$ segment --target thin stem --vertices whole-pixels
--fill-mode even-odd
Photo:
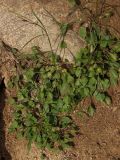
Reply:
[[[39,37],[43,36],[45,35],[38,35],[32,38],[24,44],[22,48],[20,50],[20,51],[24,49],[23,48],[25,48],[30,42]]]
[[[38,21],[42,26],[40,26],[44,31],[46,34],[48,38],[49,43],[50,45],[51,50],[52,54],[53,52],[51,41],[47,31],[43,23],[42,22],[33,10],[32,11],[33,15],[35,16]]]

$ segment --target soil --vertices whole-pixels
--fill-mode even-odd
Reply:
[[[76,123],[80,129],[80,134],[76,136],[75,141],[75,148],[69,149],[63,152],[57,153],[49,152],[47,149],[45,152],[49,160],[120,160],[120,83],[115,87],[110,89],[109,93],[111,94],[113,102],[111,106],[106,106],[102,104],[96,102],[96,113],[92,118],[85,115],[82,117],[78,117],[76,111],[73,116]],[[12,106],[6,103],[7,97],[9,95],[5,87],[4,82],[1,77],[0,84],[0,160],[40,160],[40,155],[41,151],[33,144],[31,149],[28,153],[27,145],[27,141],[23,139],[17,139],[15,134],[10,134],[8,130],[11,122],[12,116]],[[66,1],[64,0],[59,1],[55,0],[40,0],[42,1],[36,0],[37,1],[27,0],[19,1],[13,0],[9,1],[9,0],[0,1],[10,7],[12,6],[15,10],[19,5],[21,12],[27,13],[28,7],[29,3],[33,5],[39,13],[39,8],[45,7],[57,17],[61,21],[65,21],[65,18],[70,9],[70,7]],[[25,40],[22,37],[20,43],[16,45],[16,38],[12,37],[7,34],[9,29],[10,25],[6,29],[1,27],[3,38],[7,41],[8,38],[9,43],[18,48],[20,48],[21,44],[24,45]],[[118,31],[120,28],[120,17],[116,14],[111,20],[109,24],[116,28]],[[120,0],[107,0],[111,5],[113,4],[120,5]],[[75,39],[72,35],[72,39],[70,36],[67,40],[71,43],[71,39],[74,42]],[[17,38],[19,39],[21,35],[24,36],[21,30]],[[118,35],[120,34],[113,29],[113,33]],[[77,41],[75,45],[79,44],[79,47],[82,42]],[[79,12],[76,12],[74,16],[79,16]],[[3,18],[2,24],[6,23],[5,22],[5,18]],[[0,8],[1,14],[4,8]],[[25,35],[28,39],[31,37]],[[9,17],[8,13],[5,15]],[[56,27],[54,28],[57,33]],[[0,73],[2,70],[0,67]],[[117,10],[120,11],[120,8]],[[4,72],[10,72],[9,71]],[[52,29],[52,24],[51,27]]]

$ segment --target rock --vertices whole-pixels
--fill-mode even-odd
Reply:
[[[57,38],[60,33],[60,31],[59,27],[53,20],[51,16],[46,13],[45,9],[46,9],[59,21],[65,21],[65,19],[68,13],[69,9],[68,3],[62,0],[62,1],[45,1],[47,2],[43,5],[42,1],[36,0],[38,1],[32,0],[18,1],[14,0],[8,1],[10,0],[2,0],[0,4],[0,13],[1,17],[0,22],[0,32],[2,33],[2,37],[6,43],[10,45],[23,51],[29,51],[31,46],[36,45],[40,46],[42,51],[46,51],[51,50],[47,35],[42,36],[43,32],[43,30],[39,27],[33,24],[26,22],[22,19],[28,19],[32,23],[38,23],[37,19],[35,17],[32,12],[31,7],[32,5],[32,8],[38,17],[39,17],[47,31],[50,39],[53,50],[57,50],[56,49],[60,41],[59,37],[56,43]],[[65,54],[67,58],[72,59],[70,51],[73,53],[75,54],[84,43],[80,40],[78,35],[72,31],[70,31],[66,37],[67,45],[68,43],[69,52],[66,48],[66,54]],[[60,54],[60,48],[57,52],[57,54]],[[63,54],[64,54],[62,50],[61,56]],[[28,44],[26,43],[29,42]]]

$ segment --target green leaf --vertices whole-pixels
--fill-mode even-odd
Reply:
[[[97,42],[97,36],[95,30],[93,29],[94,30],[90,32],[90,42],[89,42],[93,47],[94,48],[96,46]],[[92,52],[92,51],[91,50],[91,52]]]
[[[111,85],[115,86],[117,83],[117,79],[116,78],[110,77],[110,81]]]
[[[56,115],[50,115],[49,118],[49,123],[53,125],[51,126],[56,126],[58,121],[58,117],[57,119]]]
[[[110,60],[116,62],[118,58],[117,54],[113,53],[108,54],[110,55]]]
[[[40,135],[37,135],[36,140],[36,141],[39,145],[42,141],[42,139]]]
[[[25,71],[23,76],[26,81],[31,81],[31,80],[33,77],[34,73],[33,69],[29,68],[31,69],[27,69],[27,71]]]
[[[15,105],[16,103],[14,99],[15,98],[9,97],[7,101],[7,103],[9,103],[11,105]]]
[[[83,55],[79,52],[77,52],[77,54],[75,56],[75,61],[80,63],[82,56]]]
[[[23,88],[19,91],[21,91],[21,94],[25,97],[23,98],[28,97],[28,92],[29,92],[27,88]]]
[[[86,86],[86,85],[88,82],[88,78],[84,76],[80,78],[80,83],[83,85],[81,86]]]
[[[32,139],[30,133],[29,135],[30,137],[29,138],[27,146],[28,151],[30,151],[32,144]]]
[[[78,68],[76,68],[75,73],[76,77],[80,77],[82,73],[80,67]]]
[[[91,105],[89,106],[87,111],[88,115],[92,117],[94,114],[96,110],[95,106],[93,105]]]
[[[37,53],[38,55],[40,51],[38,46],[34,46],[30,49],[32,49],[33,57],[34,58],[35,58]]]
[[[119,77],[119,75],[117,71],[113,69],[112,68],[109,72],[110,77],[110,81],[111,85],[116,85]]]
[[[94,94],[95,97],[98,101],[103,102],[105,101],[105,94],[103,93],[98,92],[96,95]]]
[[[84,91],[84,96],[86,96],[86,97],[90,95],[90,91],[88,87],[87,89],[86,86],[83,91]]]
[[[105,102],[108,106],[109,105],[113,102],[112,101],[110,96],[106,96],[105,98]]]
[[[76,1],[74,0],[67,0],[74,6],[76,3]]]
[[[19,91],[17,94],[18,100],[21,100],[19,101],[24,100],[24,98],[23,94]]]
[[[80,27],[79,34],[81,38],[85,39],[86,35],[86,28],[84,27]]]
[[[80,80],[78,79],[76,79],[75,84],[76,87],[79,87],[80,83]]]
[[[117,71],[113,69],[110,71],[111,77],[117,78],[115,79],[118,79],[118,75],[119,76]]]
[[[59,72],[56,72],[53,77],[55,79],[59,80],[61,76]]]
[[[50,108],[48,104],[44,104],[44,110],[47,114],[48,112],[49,114]]]
[[[7,84],[8,88],[10,88],[10,89],[14,87],[14,83],[11,81],[10,80]]]
[[[57,141],[59,139],[59,135],[56,133],[52,134],[52,137],[51,138],[55,140],[53,141]]]
[[[96,85],[97,83],[97,81],[95,77],[91,77],[90,79],[89,77],[88,86],[91,87],[92,87]]]
[[[81,111],[76,114],[81,118],[83,117],[83,112]]]
[[[64,49],[67,48],[67,43],[64,41],[62,41],[60,45],[60,48]]]
[[[101,83],[104,90],[105,88],[105,90],[109,88],[110,84],[110,83],[109,79],[103,79],[105,80],[101,80]]]
[[[67,117],[62,117],[61,119],[61,123],[62,127],[67,127],[71,122],[72,121],[71,118]]]
[[[14,120],[11,125],[9,129],[9,132],[14,132],[19,126],[17,121],[15,120]]]
[[[47,93],[47,97],[46,101],[50,103],[52,102],[53,98],[53,94],[50,92]]]
[[[63,36],[66,34],[69,27],[69,24],[67,23],[63,23],[60,25],[60,29]]]
[[[118,53],[120,52],[120,42],[117,42],[112,49],[114,49],[112,50]]]
[[[102,48],[106,48],[108,44],[108,41],[106,40],[101,40],[100,43],[100,45]]]
[[[66,96],[63,98],[63,102],[68,105],[69,103],[70,105],[71,100],[70,96]]]
[[[64,140],[62,144],[61,143],[62,150],[66,150],[65,149],[70,147],[69,143],[65,143]]]
[[[72,86],[66,82],[63,82],[61,86],[60,87],[60,92],[62,96],[64,96],[72,93],[74,88],[70,87]]]
[[[68,83],[73,83],[74,81],[73,75],[72,77],[70,74],[67,74],[67,78],[66,76],[67,80]]]

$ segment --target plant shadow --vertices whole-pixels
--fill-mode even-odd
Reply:
[[[0,85],[0,160],[12,160],[12,158],[10,154],[7,150],[6,146],[5,145],[5,128],[4,130],[5,124],[3,116],[3,113],[5,105],[5,97],[6,99],[5,92],[5,88],[4,81],[3,79]]]

